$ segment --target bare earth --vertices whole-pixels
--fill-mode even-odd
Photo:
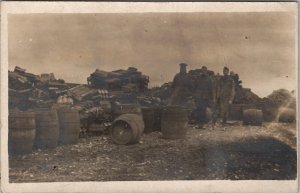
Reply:
[[[236,180],[246,180],[250,179],[265,180],[296,179],[296,165],[297,161],[296,150],[297,143],[296,138],[296,124],[265,123],[262,127],[250,126],[243,126],[238,122],[225,127],[217,126],[213,129],[208,125],[203,129],[195,129],[191,126],[188,131],[187,139],[181,140],[164,140],[160,132],[156,132],[143,136],[140,144],[125,146],[113,144],[108,135],[104,135],[82,138],[78,144],[61,146],[50,150],[36,150],[31,155],[10,157],[10,182],[22,182],[87,181],[162,180],[223,180],[227,179]]]

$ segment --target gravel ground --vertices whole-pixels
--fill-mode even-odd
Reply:
[[[104,135],[81,138],[78,144],[61,146],[49,150],[36,150],[30,155],[10,157],[10,182],[39,182],[88,181],[161,180],[246,180],[250,179],[263,180],[283,180],[296,179],[296,165],[297,161],[296,150],[297,143],[296,138],[296,124],[266,123],[262,126],[243,126],[239,121],[224,127],[218,125],[213,129],[207,124],[205,129],[196,129],[190,126],[188,130],[187,138],[179,140],[164,140],[160,132],[156,132],[142,136],[141,143],[127,146],[113,144],[108,135]]]

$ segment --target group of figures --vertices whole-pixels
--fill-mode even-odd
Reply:
[[[235,93],[235,73],[229,73],[229,69],[225,66],[223,69],[223,76],[219,75],[211,76],[206,66],[202,66],[200,75],[193,77],[187,73],[187,64],[181,62],[180,67],[180,72],[175,75],[172,85],[172,94],[170,102],[173,105],[185,106],[187,102],[192,99],[196,106],[196,121],[199,126],[202,127],[206,120],[206,111],[209,106],[213,111],[212,116],[212,120],[213,126],[217,121],[220,116],[222,119],[222,123],[226,123],[231,105],[234,99]]]

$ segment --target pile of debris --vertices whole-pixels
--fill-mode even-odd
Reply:
[[[163,104],[168,104],[169,99],[171,98],[172,92],[172,82],[168,82],[163,84],[159,87],[155,87],[151,88],[151,96],[155,97],[160,99]]]
[[[267,97],[268,100],[277,107],[287,107],[295,109],[296,107],[296,99],[293,92],[289,92],[288,90],[284,89],[279,89],[274,91],[268,96]]]
[[[120,70],[108,72],[97,70],[88,77],[88,84],[81,84],[67,83],[61,79],[56,79],[53,73],[37,75],[29,73],[24,69],[19,67],[15,67],[14,71],[9,71],[9,108],[23,110],[43,108],[54,108],[60,105],[67,105],[77,109],[80,115],[81,125],[82,128],[88,128],[92,125],[96,124],[100,127],[113,121],[115,111],[120,105],[127,104],[137,104],[141,106],[151,106],[160,104],[160,99],[152,95],[148,88],[149,77],[144,75],[135,68],[130,67],[126,70]]]
[[[110,98],[109,94],[107,90],[102,90],[93,88],[87,85],[81,84],[67,83],[61,79],[56,79],[53,73],[47,74],[36,75],[28,72],[24,69],[19,67],[15,67],[14,71],[9,71],[9,109],[15,109],[24,110],[42,108],[51,108],[57,105],[62,104],[66,104],[77,107],[83,118],[91,114],[97,114],[94,112],[94,108],[101,107],[102,104],[101,101],[107,100]]]
[[[15,67],[14,71],[8,71],[9,79],[9,108],[11,109],[16,108],[22,110],[26,110],[32,108],[41,107],[45,107],[53,105],[56,101],[58,97],[66,92],[70,88],[74,86],[74,84],[69,84],[65,83],[63,79],[55,79],[54,74],[47,74],[35,75],[31,73],[27,73],[25,69],[19,67]]]
[[[24,69],[19,67],[15,67],[14,71],[9,71],[9,109],[15,109],[24,110],[42,108],[51,108],[57,105],[68,105],[78,110],[80,115],[81,123],[82,128],[88,128],[94,124],[101,126],[112,122],[119,107],[124,107],[129,104],[147,108],[160,109],[169,103],[172,93],[172,82],[168,82],[159,87],[148,89],[149,77],[139,72],[136,68],[130,67],[126,70],[117,70],[108,72],[97,69],[87,78],[87,84],[81,84],[67,83],[61,79],[56,79],[53,73],[37,75],[28,72]],[[287,90],[282,89],[274,92],[266,98],[261,99],[249,89],[242,86],[238,74],[230,74],[234,80],[236,93],[233,105],[256,105],[257,108],[266,109],[274,114],[272,108],[277,109],[280,107],[290,107],[295,108],[296,104],[295,96]],[[195,69],[188,72],[191,79],[195,79],[202,74],[202,69]],[[215,83],[221,76],[213,71],[207,70],[212,79]],[[191,99],[190,103],[191,109],[196,106]],[[240,110],[236,112],[240,114]]]
[[[264,119],[267,121],[272,121],[277,120],[280,114],[280,109],[287,108],[291,109],[296,110],[296,98],[294,95],[293,91],[291,92],[285,89],[280,89],[274,91],[268,96],[261,99],[256,103],[257,108],[262,109],[264,115]]]
[[[237,86],[239,87],[236,87],[235,97],[233,103],[236,104],[254,104],[258,102],[261,98],[259,96],[252,92],[250,88],[244,88],[241,86]]]
[[[149,81],[149,77],[143,74],[136,69],[138,68],[130,67],[126,70],[121,70],[123,69],[113,71],[111,72],[107,72],[102,70],[96,69],[96,71],[94,72],[87,78],[88,84],[94,87],[103,89],[114,90],[121,90],[130,92],[133,91],[142,91],[147,90]]]

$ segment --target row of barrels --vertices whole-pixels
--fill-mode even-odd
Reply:
[[[243,120],[249,118],[247,117],[251,117],[255,118],[256,117],[263,122],[294,122],[296,117],[296,110],[291,108],[281,108],[267,107],[269,108],[263,107],[258,107],[254,104],[233,104],[230,109],[229,118],[232,120]]]
[[[150,133],[154,131],[161,131],[163,135],[163,138],[170,139],[177,139],[184,138],[187,132],[188,116],[188,111],[178,106],[170,106],[162,108],[154,108],[146,107],[134,112],[134,114],[124,114],[118,117],[114,122],[110,130],[111,136],[114,142],[118,144],[130,144],[137,143],[140,138],[142,133]],[[243,109],[239,109],[239,113],[236,113],[238,116],[237,120],[243,120],[243,125],[255,125],[260,126],[264,121],[264,111],[251,106],[247,106],[248,108]],[[295,110],[287,108],[282,108],[276,117],[279,122],[291,122],[295,121]]]
[[[243,124],[246,125],[262,125],[262,124],[264,120],[264,114],[263,110],[257,109],[244,109],[242,115]],[[296,117],[296,112],[294,109],[288,108],[281,108],[278,112],[278,113],[273,120],[277,122],[287,123],[291,123],[295,121]]]
[[[170,106],[162,109],[158,107],[154,108],[150,108],[146,107],[140,110],[133,113],[129,113],[121,115],[115,119],[110,130],[110,134],[113,141],[118,144],[126,145],[133,144],[139,142],[142,133],[150,133],[154,131],[161,131],[164,138],[169,139],[177,139],[184,138],[186,134],[187,130],[188,116],[188,112],[184,109],[178,106]]]
[[[73,144],[78,142],[79,135],[80,129],[80,121],[78,111],[73,109],[63,107],[65,108],[53,109],[42,109],[27,111],[22,111],[14,110],[9,112],[9,129],[8,146],[10,155],[26,154],[31,153],[33,149],[39,149],[54,148],[61,144]]]

